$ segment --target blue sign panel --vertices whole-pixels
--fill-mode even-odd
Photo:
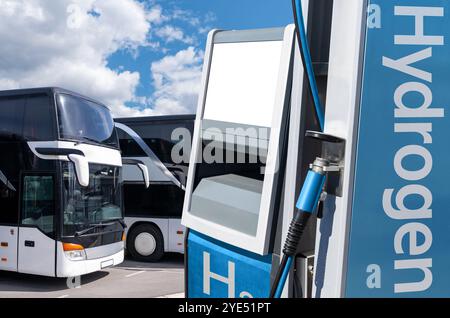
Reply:
[[[365,49],[359,129],[357,148],[351,227],[350,231],[345,296],[350,297],[415,297],[450,296],[450,169],[450,116],[447,112],[450,101],[450,2],[446,0],[371,0],[369,4]]]
[[[191,230],[189,233],[187,249],[188,275],[188,297],[193,298],[265,298],[269,297],[270,287],[271,255],[264,256],[260,256],[223,243]]]

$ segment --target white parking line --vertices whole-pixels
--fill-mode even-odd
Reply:
[[[153,272],[162,271],[184,271],[184,267],[172,268],[163,267],[159,268],[143,267],[114,267],[114,269],[134,271],[155,271]]]
[[[70,295],[67,294],[65,295],[63,295],[56,298],[66,298]]]
[[[141,274],[146,272],[144,271],[139,271],[137,272],[136,272],[129,274],[124,277],[128,278]]]
[[[140,271],[146,272],[150,272],[171,273],[180,273],[184,274],[184,269],[182,268],[171,268],[167,269],[163,268],[148,268],[144,269],[140,268],[115,268],[115,269],[131,271],[135,271],[142,272]]]
[[[183,291],[182,293],[178,293],[165,295],[157,297],[158,298],[185,298],[185,294]]]

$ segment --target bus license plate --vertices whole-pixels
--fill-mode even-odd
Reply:
[[[112,266],[114,265],[114,261],[112,260],[113,259],[109,260],[101,262],[101,269],[107,268]]]

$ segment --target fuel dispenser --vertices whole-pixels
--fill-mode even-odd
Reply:
[[[279,264],[283,238],[295,210],[296,192],[302,184],[297,175],[306,174],[308,165],[314,158],[315,152],[303,153],[300,146],[308,143],[304,136],[306,129],[320,130],[320,123],[317,119],[305,83],[301,55],[293,24],[283,28],[235,31],[211,31],[208,37],[203,74],[203,89],[200,95],[191,158],[188,176],[182,222],[189,230],[186,242],[186,297],[268,297]],[[322,45],[327,42],[327,38],[313,42],[312,47],[320,91],[324,98],[327,66],[326,54],[320,55]],[[329,36],[331,7],[326,5],[327,1],[317,1],[311,10],[318,19],[328,22],[314,24],[317,31]],[[314,223],[308,229],[308,250],[314,240]],[[215,156],[223,152],[223,158],[208,163],[213,147]],[[246,158],[244,163],[234,163],[227,159],[239,159]],[[293,187],[286,191],[287,180]],[[292,205],[285,205],[286,199],[293,201]],[[313,143],[310,147],[320,149]]]
[[[189,230],[186,239],[186,297],[390,297],[449,296],[450,264],[446,246],[449,238],[447,210],[449,192],[446,188],[448,154],[445,88],[450,84],[449,50],[446,43],[450,22],[447,16],[450,4],[443,0],[326,0],[293,2],[297,27],[293,25],[280,29],[233,31],[213,31],[209,34],[203,74],[203,89],[199,101],[182,222]],[[226,160],[208,163],[221,149],[227,158],[248,158],[258,155],[258,160],[244,163],[230,163]],[[320,100],[325,105],[323,122],[320,113]]]

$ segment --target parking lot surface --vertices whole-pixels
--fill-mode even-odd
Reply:
[[[160,263],[147,263],[137,262],[127,259],[123,264],[94,273],[82,276],[79,281],[22,274],[0,271],[0,298],[83,298],[109,298],[113,297],[126,298],[180,297],[184,296],[183,292],[184,288],[183,256],[178,254],[168,254]]]

